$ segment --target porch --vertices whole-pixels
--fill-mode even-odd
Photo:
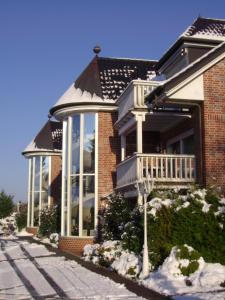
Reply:
[[[173,186],[185,187],[189,184],[194,183],[196,179],[195,155],[190,155],[162,154],[151,154],[135,153],[130,157],[121,162],[117,167],[117,189],[127,188],[135,185],[136,181],[143,179],[148,178],[158,187]]]
[[[174,187],[187,188],[187,186],[198,181],[199,175],[199,163],[201,159],[199,147],[200,143],[199,114],[197,109],[187,102],[179,103],[162,103],[152,109],[146,105],[145,100],[146,93],[154,89],[158,85],[154,82],[150,82],[136,81],[131,83],[125,91],[117,101],[119,114],[118,119],[115,125],[121,138],[121,161],[117,166],[117,190],[134,191],[136,181],[148,177],[153,182],[155,186],[162,188],[168,187]]]

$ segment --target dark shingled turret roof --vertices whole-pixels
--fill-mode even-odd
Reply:
[[[103,105],[114,105],[117,99],[126,88],[129,83],[133,80],[139,79],[144,80],[149,80],[155,76],[155,66],[158,61],[137,59],[119,58],[111,58],[99,57],[96,55],[77,79],[59,99],[55,105],[50,109],[50,113],[52,116],[56,110],[67,107],[71,107],[76,105],[97,103]]]
[[[137,79],[147,80],[155,75],[154,69],[155,70],[156,61],[134,59],[118,58],[110,58],[100,57],[96,56],[87,67],[84,71],[75,82],[75,88],[79,88],[83,91],[87,91],[92,94],[96,93],[95,94],[103,99],[108,100],[106,99],[116,100],[126,88],[130,81]]]
[[[212,38],[221,39],[219,38],[225,39],[225,20],[215,19],[213,19],[198,17],[191,26],[187,28],[187,29],[183,34],[183,36],[192,37],[199,37],[201,34],[201,37]]]
[[[58,152],[62,150],[62,124],[61,122],[51,121],[49,120],[43,127],[34,139],[26,148],[22,153],[23,155],[25,154],[37,152]]]

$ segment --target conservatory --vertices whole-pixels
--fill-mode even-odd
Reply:
[[[22,153],[28,160],[29,167],[28,178],[28,203],[27,226],[28,230],[35,234],[40,223],[40,213],[42,209],[47,208],[58,203],[60,198],[60,190],[59,185],[61,174],[61,150],[62,130],[62,126],[60,122],[48,121],[35,138],[26,148]]]

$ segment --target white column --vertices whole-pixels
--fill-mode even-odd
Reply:
[[[35,181],[35,157],[32,158],[33,167],[32,182],[32,186],[31,201],[32,201],[31,204],[31,227],[35,226],[34,225],[34,197]]]
[[[138,153],[142,153],[143,151],[143,144],[142,133],[143,135],[142,130],[143,132],[142,127],[142,123],[144,120],[144,116],[141,114],[137,114],[136,117],[136,135],[137,151]]]
[[[50,208],[51,204],[51,189],[52,173],[52,157],[50,156],[47,157],[48,161],[48,208]]]
[[[124,135],[121,135],[121,161],[123,161],[125,159],[126,155],[126,135],[122,134]]]
[[[39,220],[38,223],[40,226],[40,218],[42,207],[42,162],[43,158],[44,157],[40,156],[40,167],[39,182],[39,207],[38,214],[39,218],[38,216]]]
[[[83,234],[83,156],[84,132],[84,115],[82,112],[80,115],[80,167],[79,186],[79,236],[82,236]]]
[[[71,157],[72,147],[72,118],[70,115],[68,118],[68,153],[67,178],[67,236],[70,236],[71,234],[71,169],[72,161]]]
[[[28,159],[29,166],[28,181],[28,197],[27,212],[27,227],[31,226],[30,225],[30,215],[31,205],[30,207],[31,201],[31,196],[30,192],[31,182],[32,175],[31,172],[31,168],[32,158]]]
[[[66,137],[67,131],[67,121],[63,121],[63,132],[62,151],[62,180],[61,199],[61,234],[63,237],[66,233],[65,232],[65,221],[66,223],[65,216],[65,191],[66,187],[65,185],[65,181],[67,174],[65,173],[67,161],[66,160],[66,147],[67,135]]]
[[[97,230],[98,220],[98,113],[95,113],[95,226],[95,230]]]

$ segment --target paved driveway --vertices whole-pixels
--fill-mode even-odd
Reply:
[[[1,245],[0,254],[0,299],[9,300],[18,299],[108,299],[112,300],[127,299],[143,299],[128,290],[122,285],[116,283],[108,278],[102,276],[88,270],[72,260],[68,260],[64,257],[59,257],[49,251],[42,245],[16,240],[0,240]]]

